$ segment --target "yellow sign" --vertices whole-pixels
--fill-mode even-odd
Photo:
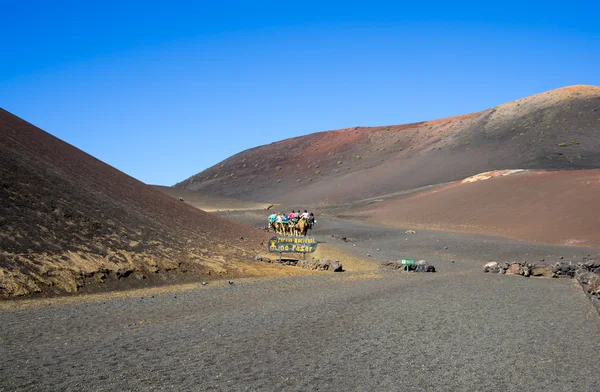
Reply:
[[[313,237],[279,236],[274,237],[270,238],[269,243],[269,251],[278,253],[285,252],[310,253],[315,251],[318,243],[316,239]]]

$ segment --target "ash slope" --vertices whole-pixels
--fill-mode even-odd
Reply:
[[[251,149],[235,155],[218,164],[175,185],[179,188],[210,194],[249,200],[309,204],[333,204],[353,201],[419,187],[458,180],[483,172],[501,169],[531,169],[554,170],[590,169],[600,167],[600,87],[588,86],[571,86],[528,97],[477,113],[433,121],[402,125],[375,127],[359,127],[323,132],[285,140]]]
[[[251,256],[260,250],[264,235],[260,230],[233,222],[196,209],[142,183],[5,111],[0,109],[0,298],[29,294],[37,292],[50,293],[76,292],[83,286],[101,286],[119,280],[116,287],[155,282],[175,273],[187,276],[209,273],[243,273]]]
[[[360,217],[393,226],[468,232],[507,237],[524,241],[574,246],[600,247],[600,233],[597,227],[600,213],[596,207],[600,202],[600,169],[592,170],[539,172],[529,171],[507,175],[490,173],[490,178],[474,181],[470,179],[403,196],[395,197],[351,211],[354,217]]]

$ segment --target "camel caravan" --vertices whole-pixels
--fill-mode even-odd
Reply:
[[[306,236],[309,229],[311,230],[316,221],[313,213],[309,213],[305,210],[302,214],[299,209],[297,212],[293,211],[287,215],[280,213],[276,214],[274,213],[269,216],[269,224],[268,228],[270,232],[272,229],[276,234],[287,236]]]

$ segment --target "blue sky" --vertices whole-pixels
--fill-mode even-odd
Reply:
[[[45,130],[146,183],[172,185],[244,149],[303,134],[344,127],[399,124],[473,112],[536,93],[573,84],[600,85],[600,26],[597,22],[600,6],[597,1],[543,2],[412,2],[220,1],[104,1],[100,2],[0,0],[2,11],[0,63],[0,106]]]

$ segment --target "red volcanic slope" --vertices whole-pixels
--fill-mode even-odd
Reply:
[[[144,184],[5,111],[0,109],[0,297],[25,292],[53,290],[58,284],[52,276],[62,276],[64,281],[77,280],[76,285],[84,285],[85,276],[91,279],[97,271],[105,270],[121,276],[137,272],[141,278],[166,270],[208,271],[217,264],[228,262],[227,269],[236,271],[235,264],[247,261],[261,249],[265,236],[262,231],[196,209]],[[70,290],[66,283],[62,290]]]
[[[338,204],[434,184],[458,180],[482,172],[500,169],[587,169],[600,167],[600,88],[591,86],[572,86],[522,99],[480,112],[451,118],[412,124],[377,127],[358,127],[318,133],[285,140],[244,151],[176,185],[180,188],[210,194],[250,200],[279,202],[290,204]]]
[[[357,213],[372,220],[399,227],[428,228],[479,233],[509,237],[515,239],[556,244],[599,247],[600,243],[600,231],[598,227],[600,211],[597,207],[600,203],[600,170],[580,170],[582,171],[524,172],[468,183],[456,182],[430,190],[378,203],[361,209]]]

